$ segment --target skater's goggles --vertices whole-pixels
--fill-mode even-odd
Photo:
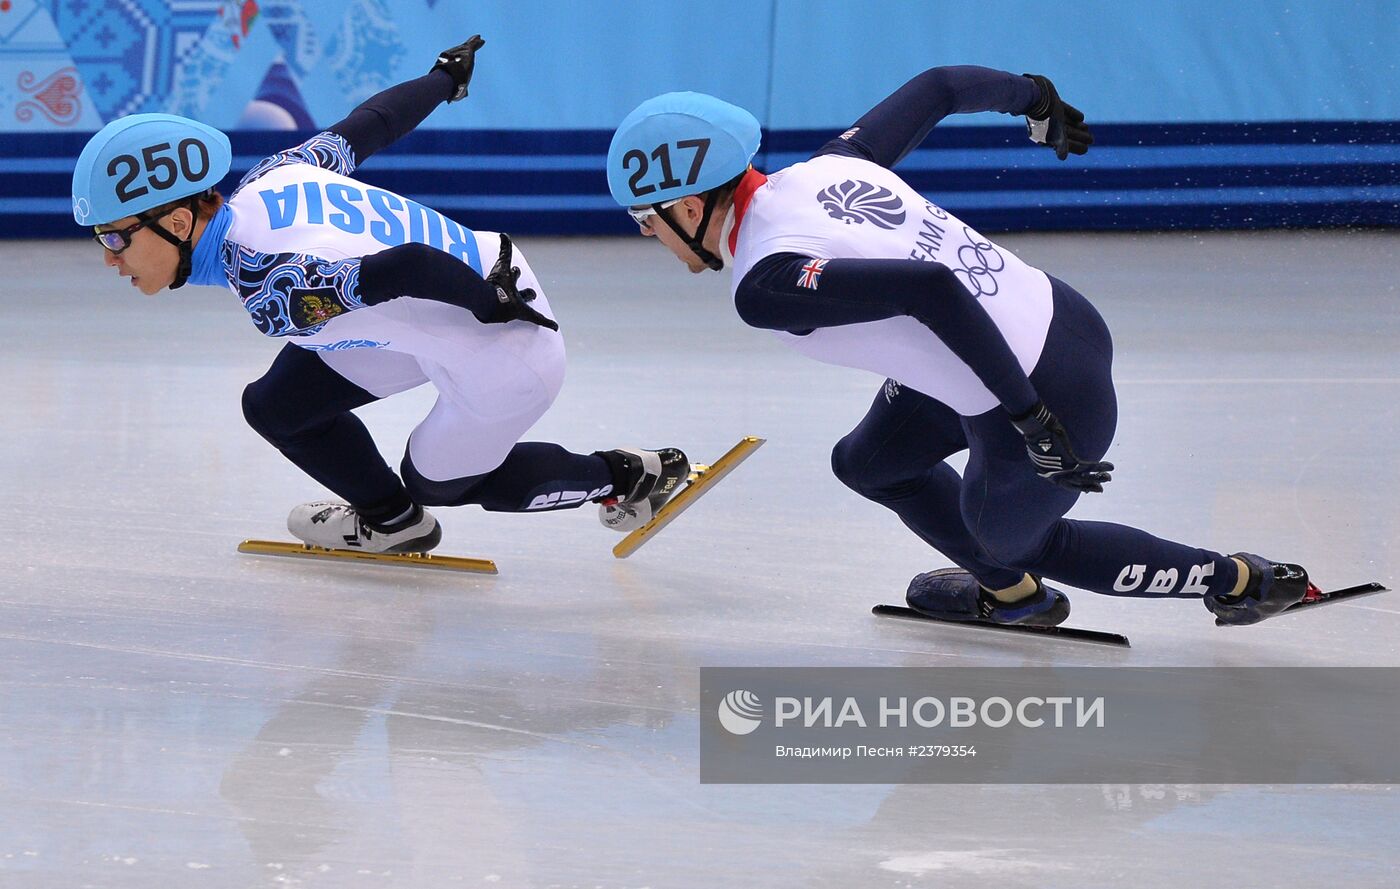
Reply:
[[[655,206],[635,207],[628,207],[627,211],[633,220],[644,230],[651,230],[651,218],[657,215],[659,209],[667,209],[680,202],[684,198],[677,198]]]
[[[103,230],[94,227],[94,239],[111,253],[115,255],[120,254],[130,247],[132,241],[132,237],[136,232],[157,222],[160,216],[154,215],[140,218],[138,222],[126,228]]]

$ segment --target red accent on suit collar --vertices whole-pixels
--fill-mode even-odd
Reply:
[[[766,182],[768,177],[759,171],[750,168],[743,176],[734,194],[731,211],[734,215],[734,225],[729,235],[728,244],[732,256],[735,251],[739,229],[748,206],[756,190]]]

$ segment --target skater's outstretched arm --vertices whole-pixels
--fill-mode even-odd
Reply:
[[[328,131],[344,138],[353,151],[357,164],[401,138],[415,128],[444,101],[452,102],[465,98],[474,68],[474,55],[485,43],[478,34],[465,42],[442,53],[432,70],[426,75],[397,85],[379,93],[364,102],[343,119],[330,127]]]
[[[891,169],[913,149],[919,146],[938,122],[952,114],[992,111],[1025,116],[1032,122],[1032,139],[1043,144],[1050,144],[1063,161],[1068,153],[1083,154],[1093,139],[1079,111],[1061,101],[1052,83],[1041,75],[1022,75],[976,66],[935,67],[918,75],[862,116],[850,129],[821,148],[816,155],[835,154],[864,158]],[[1043,121],[1041,137],[1037,138],[1035,123]]]
[[[444,101],[455,101],[466,96],[474,65],[474,52],[485,44],[478,34],[458,46],[444,51],[428,74],[397,85],[377,94],[358,106],[343,119],[300,145],[272,155],[255,165],[240,181],[234,194],[271,170],[290,163],[306,163],[346,175],[352,174],[360,163],[413,130]]]
[[[751,326],[800,334],[819,328],[861,323],[908,315],[928,326],[1001,402],[1012,415],[1026,413],[1039,398],[999,328],[951,269],[939,263],[894,259],[831,259],[823,261],[795,253],[779,253],[763,258],[744,276],[735,293],[735,305],[740,317]],[[815,275],[806,270],[815,262],[820,264]]]
[[[501,235],[501,251],[495,266],[485,277],[448,253],[424,244],[410,243],[362,257],[332,260],[305,254],[262,254],[244,250],[237,252],[233,274],[241,300],[261,333],[271,336],[300,336],[316,333],[328,321],[342,314],[404,296],[447,303],[470,311],[480,322],[493,324],[522,320],[557,331],[557,324],[528,305],[536,296],[533,290],[516,288],[520,269],[511,265],[513,254],[509,237]]]

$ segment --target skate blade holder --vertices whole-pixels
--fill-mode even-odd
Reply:
[[[249,539],[240,543],[237,549],[240,553],[338,561],[355,561],[406,566],[472,573],[495,575],[499,573],[493,560],[422,553],[375,553],[352,550],[315,547],[299,543]]]
[[[693,464],[685,485],[663,505],[651,519],[625,536],[613,549],[613,555],[619,559],[628,557],[659,531],[675,519],[716,484],[765,443],[766,439],[751,436],[747,436],[711,464]]]

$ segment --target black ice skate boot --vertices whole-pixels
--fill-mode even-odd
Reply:
[[[1203,601],[1207,609],[1216,615],[1216,625],[1249,625],[1276,615],[1307,596],[1310,585],[1306,569],[1296,564],[1275,563],[1256,555],[1236,552],[1232,557],[1241,560],[1248,566],[1249,576],[1244,590],[1238,595],[1205,596]]]
[[[599,518],[604,526],[620,532],[630,532],[650,520],[655,513],[679,488],[689,476],[690,465],[685,454],[677,448],[665,448],[654,451],[631,448],[621,448],[597,454],[610,465],[619,481],[615,488],[614,495],[600,500]]]
[[[959,568],[946,568],[918,575],[910,583],[906,596],[908,607],[930,616],[947,620],[1040,626],[1055,626],[1063,622],[1070,613],[1070,601],[1062,592],[1046,586],[1036,577],[1036,590],[1025,598],[1012,602],[1004,602],[997,599],[968,572]]]

